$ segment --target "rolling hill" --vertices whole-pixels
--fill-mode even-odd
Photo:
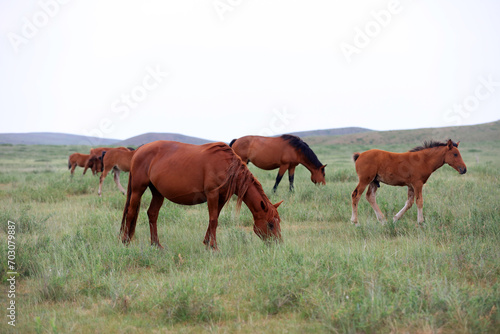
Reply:
[[[69,134],[44,132],[34,132],[30,133],[0,133],[0,144],[27,145],[94,145],[94,143],[98,143],[101,145],[113,145],[119,140],[115,139],[110,139]]]
[[[190,144],[194,144],[198,145],[210,142],[212,141],[195,137],[186,136],[181,134],[167,133],[148,133],[129,138],[118,142],[114,145],[123,146],[138,146],[154,141],[161,140],[165,140],[176,141]]]
[[[411,130],[375,131],[364,132],[339,136],[312,136],[307,138],[308,144],[322,144],[327,145],[350,144],[382,145],[389,144],[398,144],[402,143],[412,145],[421,143],[424,141],[435,140],[442,141],[450,138],[455,141],[472,142],[476,142],[496,140],[500,140],[500,121],[468,126],[462,126],[435,128],[427,128]]]
[[[494,140],[500,140],[500,121],[469,126],[462,126],[408,130],[378,131],[355,127],[298,132],[290,133],[307,139],[307,143],[314,145],[362,144],[371,145],[377,145],[407,143],[411,145],[421,143],[426,140],[437,140],[441,141],[450,138],[456,141],[476,142]],[[8,133],[0,134],[0,144],[49,145],[78,145],[97,146],[101,145],[126,146],[137,146],[157,140],[170,140],[194,144],[202,144],[218,140],[210,140],[171,133],[148,133],[129,138],[124,140],[89,137],[70,134],[39,132],[35,133]]]

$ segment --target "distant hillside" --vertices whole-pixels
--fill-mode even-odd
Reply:
[[[421,143],[427,140],[435,140],[442,141],[450,138],[455,141],[472,142],[476,142],[494,140],[500,140],[500,121],[495,122],[469,126],[444,127],[440,128],[429,128],[410,130],[378,131],[374,131],[340,136],[320,136],[308,138],[307,142],[310,144],[325,144],[329,145],[340,144],[357,144],[378,145],[408,143],[412,145]]]
[[[294,135],[298,136],[302,138],[304,137],[321,136],[331,136],[346,135],[359,133],[363,133],[372,131],[374,131],[369,129],[357,127],[348,127],[344,128],[326,129],[321,130],[305,131],[290,133]]]
[[[29,145],[97,145],[95,144],[104,145],[113,145],[120,140],[114,139],[109,139],[69,134],[57,133],[34,132],[30,133],[0,133],[0,144],[12,144],[16,145],[20,144]]]
[[[119,142],[115,145],[124,146],[138,146],[154,141],[161,140],[165,140],[176,141],[190,144],[194,144],[198,145],[208,143],[212,141],[194,137],[187,136],[179,134],[167,133],[148,133],[136,136]]]

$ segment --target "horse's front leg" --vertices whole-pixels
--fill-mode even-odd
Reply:
[[[422,224],[424,222],[423,209],[423,197],[422,192],[423,184],[414,185],[415,194],[416,196],[417,214],[417,220],[418,224]]]
[[[221,206],[221,200],[217,191],[207,195],[207,203],[209,214],[209,225],[203,242],[207,247],[209,246],[214,250],[218,251],[219,250],[217,246],[216,237],[216,231],[218,224],[218,220],[219,214],[224,204],[223,202]]]
[[[295,167],[297,167],[293,165],[288,168],[289,181],[289,189],[290,191],[294,191],[294,177]]]

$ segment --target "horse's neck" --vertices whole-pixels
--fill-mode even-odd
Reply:
[[[424,160],[427,164],[432,173],[444,165],[444,153],[442,147],[437,147],[439,148],[432,148],[428,149],[418,152],[416,152],[422,155]]]
[[[300,153],[299,154],[299,162],[304,166],[312,173],[313,171],[318,169],[304,154]]]
[[[259,190],[257,186],[254,182],[251,182],[251,183],[248,188],[243,197],[243,201],[252,213],[254,217],[263,211],[262,206],[261,208],[261,203],[263,200],[265,204],[268,205],[267,201],[264,198]]]

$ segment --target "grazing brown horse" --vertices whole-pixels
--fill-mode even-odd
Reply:
[[[124,150],[120,148],[114,148],[107,151],[103,151],[101,157],[102,165],[103,169],[100,177],[99,184],[98,195],[101,196],[102,194],[102,185],[108,173],[113,169],[114,175],[114,180],[119,190],[124,194],[126,194],[125,189],[121,186],[119,176],[121,171],[128,172],[130,171],[131,160],[136,150]]]
[[[236,154],[246,163],[251,162],[256,166],[262,169],[267,170],[279,169],[273,190],[275,192],[285,172],[288,171],[291,192],[294,188],[294,175],[295,169],[298,164],[304,165],[311,173],[311,181],[316,184],[325,184],[325,166],[318,159],[316,155],[305,142],[296,136],[290,135],[283,135],[279,137],[246,136],[233,140],[230,145]]]
[[[252,213],[254,221],[254,232],[264,240],[270,237],[274,237],[281,241],[280,224],[280,219],[277,209],[281,202],[273,205],[265,194],[260,183],[254,177],[246,166],[227,144],[221,143],[213,143],[201,145],[193,145],[170,141],[155,141],[138,148],[132,159],[128,185],[127,198],[123,215],[120,233],[124,243],[128,243],[133,237],[135,229],[141,197],[148,186],[153,194],[150,206],[147,212],[149,219],[151,238],[151,244],[162,248],[159,242],[157,231],[157,220],[159,211],[165,198],[175,203],[183,205],[194,205],[207,202],[209,214],[209,225],[203,243],[217,251],[216,232],[219,214],[225,204],[234,193],[238,196],[237,207],[241,207],[241,202],[245,203]]]
[[[358,221],[357,209],[359,200],[365,188],[369,185],[366,197],[376,214],[378,221],[384,224],[385,218],[376,202],[376,191],[380,182],[395,186],[408,186],[408,198],[403,208],[392,218],[396,222],[413,204],[415,196],[417,205],[418,223],[423,223],[423,205],[422,188],[432,173],[446,163],[462,174],[466,173],[467,169],[458,149],[459,142],[455,143],[448,139],[447,143],[432,142],[425,142],[423,146],[417,147],[405,153],[395,153],[374,149],[361,153],[355,153],[353,157],[359,182],[352,194],[352,213],[351,222],[356,225]]]
[[[75,168],[78,166],[79,167],[85,167],[90,156],[89,154],[74,153],[69,156],[68,163],[68,169],[70,169],[71,177],[73,177]],[[87,168],[85,168],[83,174],[85,174]],[[92,170],[94,175],[96,170]]]
[[[102,147],[98,148],[91,148],[90,152],[90,156],[85,166],[84,174],[88,168],[90,168],[94,171],[97,171],[93,174],[100,172],[102,172],[103,168],[102,163],[102,159],[101,159],[103,150],[104,151],[108,151],[114,148],[106,147]],[[118,149],[124,150],[128,150],[130,149],[124,147],[120,147]]]

